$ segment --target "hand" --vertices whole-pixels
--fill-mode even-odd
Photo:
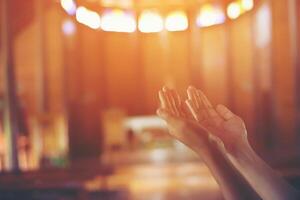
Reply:
[[[196,151],[202,151],[207,150],[208,146],[208,135],[206,130],[193,119],[193,117],[188,110],[187,106],[183,103],[180,97],[176,91],[164,87],[163,90],[159,91],[159,96],[161,104],[161,108],[157,112],[158,115],[166,121],[169,131],[171,135],[191,148]]]
[[[247,138],[247,131],[244,123],[242,119],[233,113],[227,108],[223,105],[217,105],[215,110],[205,95],[199,90],[193,87],[189,87],[187,91],[188,95],[188,100],[185,101],[192,114],[198,123],[209,132],[209,133],[218,138],[224,143],[225,149],[229,152],[235,151],[235,149],[247,146],[249,145]]]

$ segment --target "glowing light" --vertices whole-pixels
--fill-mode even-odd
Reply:
[[[252,10],[254,6],[254,4],[253,0],[242,0],[241,3],[242,9],[246,11]]]
[[[102,22],[101,27],[104,31],[119,32],[123,32],[130,33],[135,31],[136,29],[136,22],[133,14],[129,12],[127,12],[120,10],[116,9],[114,10],[110,10],[105,12],[102,16]]]
[[[63,9],[70,15],[74,15],[76,12],[76,5],[74,1],[72,0],[61,0],[60,2]]]
[[[230,19],[237,19],[241,14],[241,9],[240,5],[237,2],[233,2],[229,4],[227,8],[227,14]]]
[[[62,30],[65,35],[73,35],[76,30],[76,27],[73,21],[69,19],[68,19],[64,21],[62,25]]]
[[[221,9],[216,7],[214,7],[210,4],[205,4],[201,9],[196,22],[199,27],[207,27],[218,24],[221,24],[225,22],[225,15]]]
[[[80,23],[85,25],[93,29],[97,29],[100,28],[101,24],[101,20],[99,14],[93,11],[91,11],[87,9],[84,7],[79,7],[76,12],[76,20]]]
[[[183,31],[187,29],[188,27],[188,20],[186,15],[184,11],[173,11],[175,12],[171,12],[167,17],[165,21],[165,28],[169,31]]]
[[[272,32],[271,34],[272,26],[271,28],[272,20],[272,16],[270,8],[268,4],[269,3],[265,3],[261,6],[259,7],[256,13],[255,22],[255,44],[260,48],[264,48],[270,45]],[[265,87],[268,87],[268,84],[264,84]],[[267,82],[269,81],[265,81],[263,82]]]
[[[134,3],[133,0],[101,0],[101,5],[105,7],[113,7],[126,8],[130,8],[132,7]],[[98,0],[94,0],[96,1]]]
[[[152,11],[143,11],[140,16],[139,19],[138,27],[140,31],[146,33],[150,33],[159,32],[163,30],[163,20],[161,16],[156,12]]]
[[[158,117],[156,116],[141,116],[137,117],[133,117],[127,118],[124,122],[124,126],[131,129],[135,132],[140,132],[145,129],[153,128],[158,129],[165,129],[167,128],[165,122]]]

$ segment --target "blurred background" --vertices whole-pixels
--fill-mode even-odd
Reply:
[[[203,90],[214,104],[223,103],[245,120],[251,144],[257,153],[295,185],[299,184],[300,141],[300,1],[294,0],[100,0],[0,0],[0,76],[0,199],[81,199],[154,199],[222,199],[218,186],[207,168],[197,156],[183,145],[169,137],[164,123],[154,113],[159,104],[156,92],[164,85],[175,88],[184,96],[187,87],[192,84]]]

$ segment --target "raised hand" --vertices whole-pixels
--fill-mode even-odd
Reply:
[[[248,145],[247,135],[247,131],[244,123],[242,119],[233,113],[227,108],[223,105],[219,105],[214,108],[209,101],[202,91],[198,90],[193,87],[189,87],[187,91],[188,95],[188,100],[185,101],[192,114],[198,123],[209,132],[209,133],[218,138],[223,142],[225,147],[227,151],[232,151],[243,146]]]
[[[208,134],[206,130],[194,120],[187,107],[180,97],[176,91],[165,87],[159,91],[159,97],[161,104],[161,108],[158,109],[157,114],[167,122],[168,128],[171,135],[191,148],[196,151],[202,151],[207,149],[208,139]]]
[[[219,148],[221,143],[213,139],[207,130],[212,126],[213,128],[221,126],[225,120],[219,116],[219,114],[212,108],[207,99],[204,101],[202,106],[198,106],[203,101],[199,98],[195,98],[198,93],[189,91],[189,96],[194,100],[188,100],[187,104],[183,103],[176,91],[165,87],[159,92],[159,96],[161,104],[161,108],[157,110],[158,115],[164,119],[167,123],[170,134],[174,137],[188,146],[201,156],[202,160],[206,163],[218,183],[223,194],[226,200],[243,199],[247,200],[260,199],[238,172],[232,165],[223,151]],[[204,122],[207,127],[205,128],[197,121]],[[225,117],[229,116],[228,113],[224,113]],[[191,109],[186,108],[188,104]],[[218,128],[218,132],[214,131],[216,133],[220,133]],[[208,106],[204,107],[204,103]]]
[[[188,99],[186,102],[191,112],[200,125],[207,130],[211,134],[217,138],[224,144],[226,152],[231,162],[239,171],[258,194],[265,200],[283,200],[287,199],[292,200],[300,198],[299,193],[293,188],[273,170],[256,154],[250,146],[247,139],[247,132],[243,120],[239,117],[232,113],[229,109],[222,105],[218,105],[215,110],[204,94],[200,90],[190,87],[188,90]]]
[[[192,118],[186,110],[185,104],[180,99],[179,95],[173,90],[165,88],[159,92],[159,95],[162,106],[158,111],[159,116],[166,120],[171,134],[201,155],[204,160],[213,173],[223,192],[225,199],[254,199],[258,199],[253,192],[248,190],[250,188],[248,184],[265,200],[300,199],[299,193],[293,188],[273,170],[260,158],[257,155],[250,146],[247,139],[247,132],[243,120],[234,114],[227,108],[221,104],[214,108],[206,97],[200,90],[190,87],[188,90],[188,99],[185,103],[190,111]],[[247,181],[245,183],[238,174],[237,169]],[[225,151],[220,150],[219,146],[225,147]],[[242,186],[243,190],[239,189],[238,186]]]

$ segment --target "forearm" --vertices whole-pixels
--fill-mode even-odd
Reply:
[[[265,200],[288,200],[299,199],[299,195],[297,191],[290,185],[279,175],[260,158],[252,149],[249,144],[245,144],[242,148],[239,148],[233,152],[229,152],[229,157],[233,164],[240,172],[245,178],[256,192]]]
[[[218,183],[223,194],[226,200],[238,200],[242,199],[245,200],[250,199],[248,200],[260,199],[258,195],[254,191],[251,187],[233,166],[221,150],[216,145],[212,144],[207,148],[205,152],[199,150],[198,153],[202,158],[207,165],[214,177]]]

